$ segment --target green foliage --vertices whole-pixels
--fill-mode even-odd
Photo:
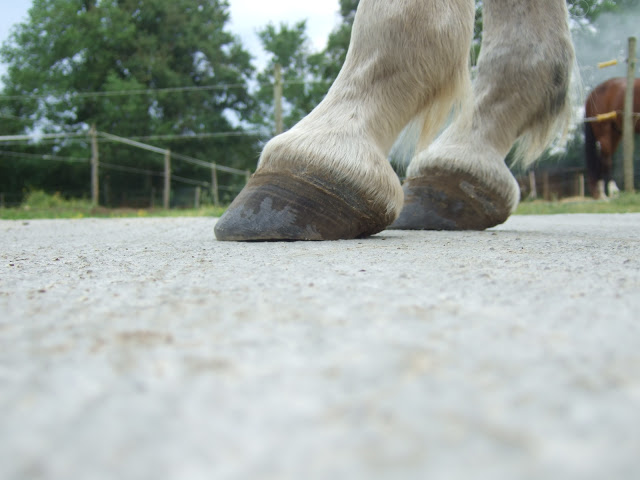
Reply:
[[[640,212],[640,194],[636,193],[621,193],[619,197],[606,201],[598,201],[588,198],[579,200],[547,202],[538,200],[532,201],[521,202],[515,213],[519,215],[540,215],[559,214],[590,213],[636,213]]]
[[[28,132],[33,130],[79,132],[95,124],[98,130],[126,137],[152,137],[154,145],[207,161],[223,161],[227,165],[243,169],[255,167],[257,140],[251,137],[221,137],[195,142],[175,137],[213,132],[242,131],[231,119],[248,120],[255,102],[248,92],[248,82],[254,74],[250,55],[226,28],[229,17],[227,1],[221,0],[84,0],[34,0],[28,20],[16,28],[0,50],[0,55],[8,67],[3,94],[12,98],[0,99],[0,130],[3,134]],[[157,171],[162,169],[162,157],[106,143],[100,145],[100,158],[114,164]],[[114,195],[129,188],[160,188],[162,179],[158,176],[142,179],[116,171],[109,173],[107,190]],[[21,152],[89,157],[87,143],[61,141],[52,146],[45,144],[13,148]],[[21,188],[8,179],[20,178],[27,162],[3,161],[0,192]],[[72,175],[66,179],[55,173],[59,187],[83,185],[88,189],[86,169],[64,170]],[[188,163],[174,163],[173,174],[187,177],[201,177],[208,174]],[[45,167],[41,172],[30,171],[28,184],[42,185],[51,174]]]
[[[25,100],[39,121],[74,130],[95,123],[100,130],[117,125],[119,134],[182,133],[215,126],[230,127],[221,113],[228,108],[245,115],[251,102],[245,87],[224,89],[219,93],[175,93],[164,95],[151,91],[144,95],[120,97],[116,96],[102,97],[84,93],[192,86],[197,87],[213,87],[226,84],[243,84],[252,74],[249,54],[241,49],[236,39],[223,29],[228,17],[226,2],[186,0],[127,0],[83,3],[75,0],[35,0],[27,23],[21,24],[1,50],[3,60],[10,65],[5,84],[5,94],[48,94],[45,98]],[[147,109],[140,112],[144,123],[127,115],[134,108],[138,110],[144,105]]]
[[[569,11],[571,17],[575,19],[583,19],[587,23],[593,22],[597,17],[603,13],[613,11],[618,11],[621,9],[632,5],[637,0],[567,0],[567,4]]]
[[[152,216],[156,217],[179,216],[202,216],[219,217],[225,212],[225,207],[206,206],[196,209],[175,209],[171,210],[155,209],[110,209],[92,206],[90,201],[83,199],[66,199],[59,192],[48,194],[41,190],[33,190],[28,193],[20,206],[16,208],[0,208],[0,219],[8,220],[45,219],[73,219],[91,217],[143,217]]]
[[[53,194],[48,194],[41,190],[35,190],[28,193],[22,203],[22,208],[27,210],[32,209],[49,209],[66,208],[89,207],[91,203],[85,200],[71,199],[64,199],[59,191]]]
[[[302,20],[292,26],[283,23],[278,27],[270,23],[258,32],[263,48],[269,55],[269,61],[264,71],[260,72],[257,77],[260,87],[255,96],[258,102],[257,108],[253,118],[253,123],[267,128],[270,133],[274,133],[274,107],[273,103],[275,78],[274,70],[277,63],[282,67],[283,95],[285,103],[283,123],[285,130],[290,128],[314,108],[321,101],[331,83],[323,80],[319,73],[319,66],[323,59],[323,55],[310,53],[309,40],[306,31],[306,21]]]

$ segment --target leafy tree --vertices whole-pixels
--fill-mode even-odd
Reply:
[[[256,94],[259,106],[253,118],[255,124],[267,127],[270,132],[274,132],[274,103],[275,65],[280,64],[282,74],[284,107],[283,124],[285,130],[291,127],[313,109],[320,101],[330,86],[329,82],[322,80],[320,69],[325,57],[320,53],[312,53],[309,46],[309,39],[306,32],[306,21],[303,20],[291,26],[282,22],[279,27],[269,24],[258,32],[263,48],[269,55],[269,61],[264,71],[260,72],[257,77],[260,87]]]
[[[229,18],[227,0],[34,0],[28,20],[17,27],[0,50],[1,57],[9,66],[3,94],[12,98],[7,103],[0,98],[0,113],[24,119],[18,130],[85,132],[92,123],[100,130],[127,137],[155,137],[154,144],[188,155],[208,160],[217,160],[243,168],[254,164],[254,146],[244,138],[227,137],[195,142],[176,139],[177,136],[238,130],[231,118],[249,118],[253,102],[246,85],[253,73],[249,54],[235,37],[224,28]],[[101,146],[101,157],[156,170],[161,158],[106,144]],[[86,155],[86,146],[68,143],[56,144],[55,150],[70,155]],[[188,164],[174,162],[174,173],[185,176],[204,175]],[[140,183],[139,178],[113,173],[114,183]],[[7,123],[0,117],[2,132],[9,131]],[[87,185],[83,177],[76,183]]]

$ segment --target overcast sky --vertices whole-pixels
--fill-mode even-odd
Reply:
[[[325,46],[327,38],[330,32],[339,22],[339,0],[320,0],[312,1],[290,0],[230,0],[231,23],[228,28],[233,32],[241,37],[245,46],[257,59],[257,66],[261,67],[265,60],[261,59],[261,49],[255,31],[270,22],[277,24],[281,22],[293,23],[307,18],[308,35],[311,39],[314,49],[319,50]],[[0,0],[0,42],[4,42],[8,37],[11,27],[15,24],[27,20],[27,13],[32,4],[31,0],[20,0],[14,1]],[[0,63],[0,76],[6,72],[6,67]]]

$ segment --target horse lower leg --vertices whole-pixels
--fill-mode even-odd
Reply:
[[[436,105],[429,120],[438,123],[435,112],[445,117],[452,102],[468,82],[467,60],[473,25],[473,0],[361,0],[354,23],[351,42],[344,66],[324,100],[305,118],[290,130],[272,139],[264,148],[256,172],[216,226],[216,237],[221,240],[338,239],[364,236],[380,232],[397,217],[403,202],[402,188],[387,159],[390,148],[402,128],[414,117]]]
[[[484,4],[484,34],[477,75],[473,88],[474,103],[470,115],[460,115],[432,145],[417,154],[410,164],[404,186],[405,206],[400,216],[391,228],[408,229],[484,229],[505,221],[517,205],[520,195],[518,185],[504,161],[517,139],[521,140],[521,154],[528,162],[540,153],[559,129],[564,129],[569,117],[568,95],[570,70],[574,55],[567,23],[567,12],[564,0],[486,0]]]
[[[599,199],[601,194],[601,189],[602,191],[602,195],[604,192],[604,188],[600,189],[600,184],[604,185],[602,180],[598,180],[596,177],[590,176],[588,180],[589,188],[589,190],[591,194],[594,199]]]
[[[613,161],[613,153],[608,153],[602,155],[602,174],[601,187],[599,187],[602,198],[605,199],[613,198],[619,194],[619,190],[615,182],[612,177]],[[615,146],[617,149],[617,142]]]
[[[613,156],[619,145],[622,138],[621,129],[616,128],[612,128],[612,134],[610,138],[610,145],[607,145],[606,153],[604,152],[605,148],[602,148],[603,152],[602,157],[603,160],[602,165],[603,177],[606,183],[605,192],[608,198],[613,198],[619,195],[620,191],[612,176],[613,168]]]
[[[605,183],[604,179],[599,179],[596,183],[596,193],[593,197],[597,200],[607,200],[608,198],[606,192]]]
[[[610,177],[607,183],[607,193],[610,198],[614,198],[619,196],[620,194],[620,190],[616,183],[614,179]]]

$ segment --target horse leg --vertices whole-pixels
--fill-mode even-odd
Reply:
[[[542,152],[551,138],[566,127],[570,114],[568,95],[571,67],[574,55],[567,22],[568,14],[564,0],[485,0],[484,5],[484,25],[483,42],[473,88],[473,110],[467,115],[461,114],[431,146],[419,152],[411,162],[404,185],[405,205],[400,217],[390,228],[411,229],[484,229],[505,221],[517,205],[520,195],[518,185],[504,161],[515,141],[520,138],[520,152],[524,161],[531,161]]]
[[[599,199],[604,193],[604,183],[602,179],[602,174],[601,157],[599,151],[596,159],[597,163],[591,166],[588,170],[588,180],[589,190],[591,194],[594,199]]]
[[[613,166],[613,156],[619,145],[622,136],[621,132],[622,128],[621,125],[616,124],[612,124],[611,144],[603,158],[603,178],[606,184],[606,193],[609,198],[614,198],[619,196],[620,191],[616,183],[612,178]]]
[[[615,198],[619,197],[620,193],[620,190],[616,182],[610,175],[607,185],[608,196],[611,198]]]
[[[613,122],[606,122],[601,125],[602,136],[599,143],[600,147],[600,161],[595,199],[607,200],[611,194],[609,187],[611,180],[611,174],[613,163],[613,155],[618,146],[621,136],[617,131]]]
[[[305,118],[290,130],[272,139],[264,148],[256,172],[216,225],[215,232],[218,240],[318,240],[362,237],[381,231],[397,217],[404,201],[402,187],[386,157],[403,127],[414,117],[424,112],[438,112],[445,118],[451,103],[469,83],[467,63],[473,28],[474,10],[473,0],[361,0],[355,18],[349,50],[343,67],[324,100]]]
[[[596,139],[604,137],[602,124],[591,122],[584,122],[585,144],[585,164],[590,195],[595,199],[599,198],[599,194],[598,182],[601,177],[602,164],[601,149],[601,143]],[[592,103],[588,98],[585,110],[585,115],[590,116],[595,115],[592,110],[589,110]]]
[[[605,183],[604,179],[598,179],[596,183],[596,192],[594,196],[595,200],[607,200],[607,197],[605,187]]]
[[[607,152],[602,155],[603,162],[602,167],[601,179],[598,186],[600,195],[602,199],[607,200],[616,196],[620,193],[616,183],[612,178],[613,156],[612,154]]]
[[[606,157],[607,153],[603,150],[602,145],[608,145],[608,140],[604,140],[598,143],[598,150],[597,165],[593,172],[594,174],[591,179],[591,190],[593,198],[597,200],[607,200],[604,176]],[[602,137],[607,139],[609,137]]]
[[[597,200],[606,198],[605,176],[606,166],[611,151],[614,131],[612,122],[608,121],[590,123],[591,135],[588,134],[589,130],[585,129],[585,147],[586,163],[589,179],[589,186],[592,197]]]

